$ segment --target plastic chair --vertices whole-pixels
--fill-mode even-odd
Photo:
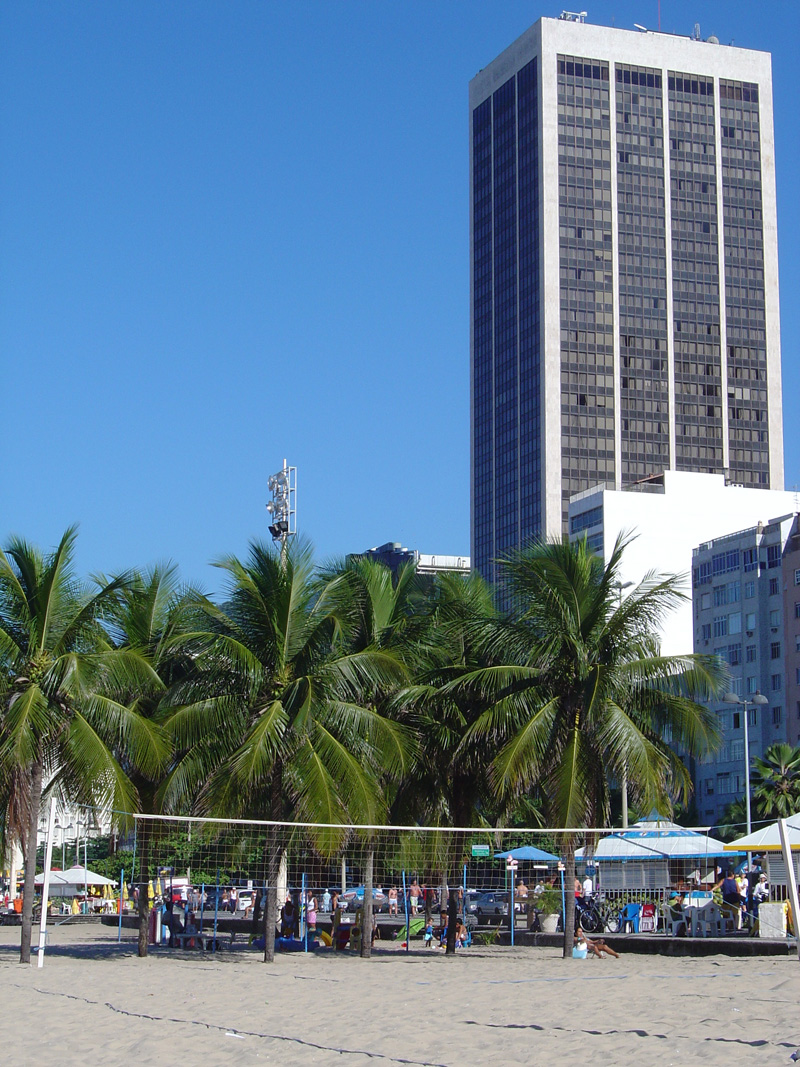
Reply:
[[[662,909],[662,914],[664,925],[664,931],[667,936],[676,937],[686,936],[689,932],[686,919],[680,908],[666,905]]]
[[[655,932],[656,928],[656,906],[652,903],[646,903],[641,906],[640,927],[640,932]]]
[[[632,932],[639,933],[641,906],[637,903],[627,903],[620,914],[620,928],[621,932],[628,932],[628,927],[631,927]]]

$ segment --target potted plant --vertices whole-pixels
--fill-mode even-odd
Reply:
[[[560,911],[562,905],[561,894],[554,889],[547,889],[540,894],[536,902],[536,906],[540,917],[540,925],[543,932],[550,933],[557,932]]]

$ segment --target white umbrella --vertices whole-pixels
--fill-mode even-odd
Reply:
[[[114,881],[92,871],[82,866],[75,866],[63,871],[51,871],[51,885],[55,884],[79,887],[91,886],[116,885]],[[44,874],[36,875],[35,883],[40,886],[44,880]]]
[[[594,850],[594,859],[600,861],[634,859],[666,859],[670,860],[710,858],[723,855],[726,850],[740,851],[739,846],[729,846],[719,840],[702,833],[688,829],[668,820],[652,818],[633,824],[630,828],[601,839]],[[585,850],[578,850],[575,858],[581,858]]]
[[[763,852],[778,852],[782,849],[778,825],[778,821],[753,832],[730,843],[725,846],[726,850],[732,851]],[[787,834],[791,851],[800,850],[800,812],[786,820]]]

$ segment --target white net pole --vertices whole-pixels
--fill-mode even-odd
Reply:
[[[56,802],[56,797],[51,797],[49,817],[48,822],[42,893],[40,928],[37,966],[42,969],[44,962],[46,939],[46,923],[50,881]]]

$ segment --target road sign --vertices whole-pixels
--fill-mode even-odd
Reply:
[[[472,858],[488,858],[491,854],[491,847],[487,844],[472,844],[471,848]]]
[[[506,862],[507,870],[512,871],[518,869],[518,860],[512,857],[508,857]]]

